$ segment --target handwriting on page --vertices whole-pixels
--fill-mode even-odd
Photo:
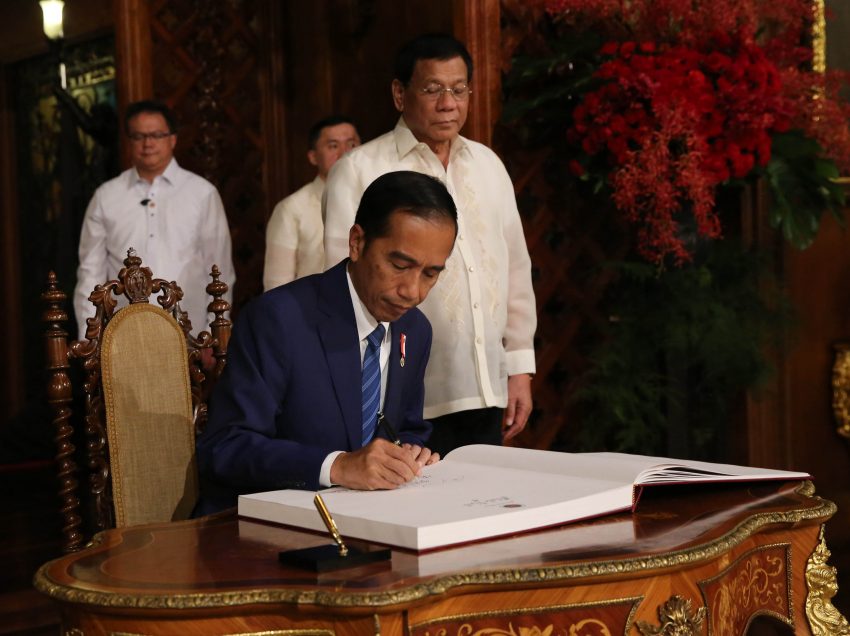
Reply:
[[[473,507],[477,508],[481,507],[488,508],[500,507],[509,508],[518,508],[523,507],[523,504],[517,502],[511,498],[506,496],[500,496],[486,499],[474,499],[464,504],[464,507]]]
[[[398,489],[415,489],[422,490],[429,489],[438,490],[444,488],[451,488],[467,478],[462,474],[435,474],[429,471],[417,477],[413,480],[401,485]],[[497,496],[485,499],[474,499],[458,504],[463,507],[470,508],[520,508],[524,506],[508,496]]]
[[[453,475],[439,476],[429,473],[421,475],[406,483],[399,486],[399,489],[426,489],[439,488],[464,481],[465,477],[462,475]]]

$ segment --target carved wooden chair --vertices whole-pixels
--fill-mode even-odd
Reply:
[[[223,315],[231,308],[223,296],[228,288],[214,264],[206,290],[213,298],[208,310],[216,316],[209,329],[194,336],[188,316],[178,305],[184,294],[176,282],[155,278],[131,248],[117,279],[96,286],[89,298],[96,311],[87,321],[86,339],[69,342],[67,330],[66,294],[60,290],[55,275],[51,271],[43,297],[49,396],[56,436],[64,552],[82,549],[94,533],[107,528],[188,518],[197,499],[198,481],[194,454],[196,437],[206,423],[206,398],[224,368],[231,324]],[[72,406],[78,393],[84,402],[84,424],[72,414]],[[211,350],[215,363],[205,373],[201,354]],[[80,464],[88,466],[88,480],[84,480],[78,470]],[[81,377],[82,391],[76,391],[71,379]],[[130,304],[116,308],[122,294]],[[86,446],[85,456],[76,454],[79,445]],[[148,302],[156,294],[159,308]]]

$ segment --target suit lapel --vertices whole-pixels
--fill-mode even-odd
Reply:
[[[337,397],[351,450],[361,448],[361,369],[359,347],[355,319],[345,273],[347,260],[328,271],[321,280],[319,306],[325,314],[325,320],[318,325],[318,331],[322,344],[332,382]]]

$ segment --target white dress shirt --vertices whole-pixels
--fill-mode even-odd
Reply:
[[[265,291],[307,275],[321,272],[324,268],[323,226],[321,208],[321,200],[325,182],[318,175],[315,179],[281,201],[275,206],[267,226],[266,235],[266,249],[263,276],[263,283]]]
[[[355,290],[349,273],[346,271],[348,287],[354,311],[360,346],[361,369],[363,364],[367,343],[367,338],[377,327],[379,323],[371,314],[362,302]],[[381,381],[379,413],[383,408],[387,384],[387,370],[391,348],[390,332],[391,327],[389,322],[383,322],[385,331],[380,350],[380,363]],[[319,483],[324,486],[331,486],[330,473],[331,466],[336,457],[344,451],[334,451],[326,457],[320,470]]]
[[[185,294],[180,307],[188,313],[195,333],[208,328],[209,318],[207,307],[212,298],[204,290],[211,280],[209,273],[214,263],[221,271],[220,279],[230,287],[226,300],[231,301],[235,275],[232,261],[230,234],[221,198],[213,185],[198,175],[183,169],[172,159],[165,171],[150,183],[139,176],[134,167],[98,187],[88,206],[82,228],[79,249],[79,264],[74,302],[80,337],[84,337],[86,326],[85,319],[94,315],[94,307],[87,298],[96,285],[117,277],[129,248],[134,248],[143,265],[150,268],[155,277],[177,282]]]
[[[530,262],[511,180],[500,159],[486,146],[459,136],[452,142],[447,170],[426,144],[418,141],[401,118],[394,130],[347,153],[331,169],[326,186],[324,201],[326,269],[348,255],[348,236],[362,193],[376,177],[394,170],[411,170],[434,176],[446,185],[457,206],[459,230],[454,249],[439,280],[420,307],[433,326],[433,342],[425,379],[425,419],[465,410],[507,405],[507,376],[536,371],[533,338],[536,327],[536,307],[530,272]]]

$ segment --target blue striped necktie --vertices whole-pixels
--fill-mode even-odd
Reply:
[[[380,323],[377,328],[367,336],[367,344],[363,360],[362,375],[362,446],[366,445],[374,435],[377,423],[377,416],[380,404],[381,379],[380,364],[380,349],[385,333],[385,327]]]

